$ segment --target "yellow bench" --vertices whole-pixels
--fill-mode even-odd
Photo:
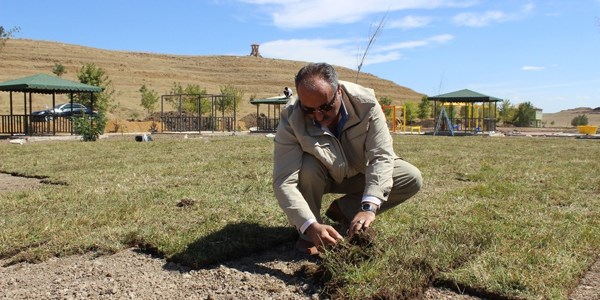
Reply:
[[[420,134],[421,132],[421,126],[410,126],[410,132],[413,133],[416,131]]]

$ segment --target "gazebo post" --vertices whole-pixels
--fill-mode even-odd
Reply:
[[[498,111],[498,102],[494,102],[494,133],[496,130],[496,114]]]
[[[30,135],[29,130],[28,122],[27,117],[27,92],[24,91],[23,93],[24,99],[23,97],[24,107],[23,113],[24,113],[23,125],[25,130],[24,130],[27,135]]]
[[[259,114],[259,110],[260,104],[257,104],[256,107],[256,114],[257,126],[257,130],[260,130],[260,126],[261,127],[259,123],[260,118],[258,117],[260,117]]]
[[[52,128],[53,134],[54,135],[56,135],[56,121],[53,117],[52,119],[53,120],[52,124],[53,130]],[[52,111],[56,105],[55,102],[55,93],[53,93],[52,96],[52,109],[51,107]]]
[[[69,97],[71,105],[71,115],[72,115],[72,111],[73,97],[73,93],[71,93],[73,92],[69,93]],[[71,118],[69,124],[70,122],[70,134],[73,135],[73,125],[72,116]]]
[[[33,121],[31,116],[32,110],[32,92],[29,92],[29,107],[28,112],[29,110],[28,116],[29,114],[28,121],[29,129],[31,133],[30,135],[32,135],[34,134],[33,129]]]
[[[12,92],[11,90],[9,94],[10,102],[10,114],[9,121],[10,133],[12,137],[14,135],[13,114],[13,101]]]

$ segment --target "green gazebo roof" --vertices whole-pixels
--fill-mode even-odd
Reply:
[[[466,89],[461,90],[449,93],[428,97],[429,100],[433,100],[447,102],[496,102],[503,101],[502,99],[486,95]]]
[[[290,98],[282,97],[270,97],[272,98],[257,99],[251,100],[250,103],[254,105],[261,104],[286,104],[289,99],[290,101]]]
[[[0,84],[0,91],[13,91],[22,92],[45,93],[49,94],[56,93],[87,92],[102,92],[102,88],[95,86],[63,79],[59,77],[45,74],[38,74],[18,79],[2,82]]]

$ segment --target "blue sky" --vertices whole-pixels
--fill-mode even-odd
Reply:
[[[548,0],[544,1],[510,0],[498,1],[466,0],[274,0],[134,1],[0,0],[0,24],[8,29],[19,26],[21,30],[14,37],[53,41],[105,49],[188,55],[249,55],[251,43],[258,43],[263,57],[305,61],[323,61],[356,69],[367,45],[367,40],[385,15],[384,26],[366,57],[362,70],[431,96],[467,88],[485,94],[508,100],[515,104],[527,101],[549,113],[576,107],[600,107],[600,0]]]

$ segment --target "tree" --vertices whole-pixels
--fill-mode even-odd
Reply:
[[[423,120],[431,116],[431,109],[432,105],[431,102],[425,94],[421,99],[420,103],[418,105],[418,118],[422,120]]]
[[[2,49],[7,41],[8,40],[14,36],[12,35],[20,31],[20,28],[18,27],[13,27],[12,29],[8,30],[7,30],[2,26],[0,26],[0,50]]]
[[[513,123],[517,126],[522,127],[526,127],[530,126],[530,122],[534,120],[535,120],[535,112],[536,112],[534,107],[530,102],[520,103],[516,111],[516,113],[513,119]]]
[[[113,109],[113,101],[115,91],[112,87],[112,83],[105,71],[101,68],[97,67],[93,63],[89,63],[82,66],[79,70],[77,76],[80,82],[86,84],[101,87],[103,91],[93,95],[94,99],[93,108],[98,109],[98,115],[94,117],[83,116],[74,118],[73,122],[74,130],[77,134],[81,134],[84,141],[95,141],[103,133],[106,126],[107,120],[105,116],[106,112]],[[76,101],[87,106],[92,107],[92,95],[84,93],[75,95]]]
[[[515,109],[511,103],[510,100],[506,99],[504,100],[503,100],[499,109],[499,111],[498,115],[499,119],[503,124],[507,124],[511,123],[514,118],[515,113]]]
[[[392,101],[390,97],[384,96],[379,99],[379,103],[382,107],[385,106],[390,106],[392,102]],[[392,113],[392,109],[390,108],[384,108],[384,113],[388,118]]]
[[[584,114],[582,115],[578,115],[571,120],[571,125],[574,126],[584,126],[588,125],[588,117]]]
[[[158,94],[154,90],[150,90],[145,86],[147,85],[142,85],[139,91],[141,94],[141,105],[146,111],[148,116],[152,114],[156,108],[157,104],[158,104],[159,98]]]
[[[60,77],[67,72],[64,66],[60,63],[55,63],[55,64],[51,72],[59,77]]]
[[[417,118],[418,114],[417,109],[417,105],[413,102],[409,102],[405,104],[406,116],[406,122],[407,124],[411,124],[414,123]]]
[[[180,83],[174,82],[170,92],[171,95],[181,95],[181,109],[186,112],[193,114],[196,114],[200,108],[200,115],[211,111],[212,101],[201,101],[206,97],[207,93],[206,89],[202,88],[198,85],[194,84],[189,84],[184,88]],[[178,97],[167,97],[166,102],[171,104],[172,108],[179,109],[179,102],[180,98]]]
[[[114,97],[115,91],[112,86],[112,82],[104,69],[98,67],[93,63],[89,63],[82,66],[79,70],[77,76],[80,82],[91,85],[103,88],[103,91],[95,95],[94,108],[103,112],[112,111],[116,107],[114,104]],[[87,106],[91,106],[91,99],[89,94],[80,94],[76,96],[79,103]]]
[[[239,103],[240,103],[244,95],[244,91],[230,84],[220,86],[220,92],[222,97],[217,104],[221,110],[226,111],[232,111],[235,107],[239,107]]]

